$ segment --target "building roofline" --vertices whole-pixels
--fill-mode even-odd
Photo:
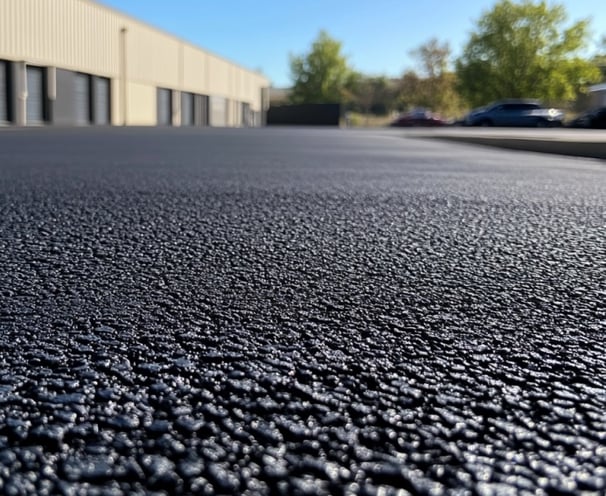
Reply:
[[[201,51],[207,54],[230,64],[244,70],[257,75],[267,81],[268,85],[271,85],[271,80],[259,71],[248,68],[225,57],[209,50],[186,39],[178,36],[162,28],[153,25],[124,12],[103,3],[103,0],[76,0],[85,3],[128,19],[131,21],[152,29],[179,42]]]

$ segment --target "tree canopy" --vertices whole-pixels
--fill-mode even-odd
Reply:
[[[397,86],[385,76],[367,76],[358,74],[355,79],[351,89],[351,96],[349,94],[348,109],[361,112],[365,114],[386,115],[396,107]]]
[[[342,103],[347,99],[348,93],[354,82],[355,74],[348,65],[346,57],[341,53],[342,46],[340,42],[330,37],[326,31],[321,31],[307,54],[290,57],[290,64],[291,76],[294,82],[290,99],[292,103]]]
[[[436,38],[432,38],[409,53],[420,63],[423,74],[422,75],[428,78],[435,78],[440,76],[447,72],[449,64],[449,60],[451,53],[450,45],[447,41],[442,43]]]
[[[457,115],[462,109],[462,103],[456,88],[456,76],[450,69],[450,62],[451,50],[448,42],[440,42],[437,38],[433,38],[411,51],[411,55],[418,61],[421,71],[420,75],[412,71],[405,72],[400,81],[400,89],[399,102],[402,107],[407,108],[418,106],[425,107],[448,116]]]
[[[456,64],[460,92],[472,105],[480,105],[496,99],[523,97],[543,99],[552,102],[572,101],[585,85],[600,80],[600,72],[594,64],[579,55],[589,40],[589,20],[581,20],[566,26],[567,15],[563,5],[550,5],[545,1],[535,2],[527,0],[517,3],[510,0],[502,0],[497,3],[479,19],[476,31],[472,33],[462,55]]]

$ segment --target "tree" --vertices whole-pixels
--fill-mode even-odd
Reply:
[[[462,111],[463,105],[457,90],[456,75],[450,71],[450,47],[447,42],[441,43],[437,38],[433,38],[411,51],[411,55],[418,60],[421,70],[420,75],[412,71],[405,72],[400,83],[400,104],[406,108],[418,106],[428,108],[448,116],[455,116]]]
[[[385,115],[394,108],[396,88],[394,84],[385,76],[369,76],[359,75],[353,88],[353,94],[351,98],[351,108],[362,112],[366,114]]]
[[[440,43],[436,37],[431,39],[410,52],[413,57],[417,59],[420,63],[423,71],[423,75],[428,78],[437,78],[447,72],[451,51],[448,42]]]
[[[600,72],[594,64],[579,55],[589,40],[589,20],[581,20],[566,27],[567,13],[562,5],[549,6],[545,0],[535,3],[531,0],[524,0],[519,3],[508,0],[500,0],[491,10],[484,13],[477,23],[477,30],[472,33],[461,57],[455,65],[461,93],[474,105],[484,104],[492,100],[510,97],[515,98],[526,97],[561,103],[573,100],[582,88],[600,79]]]
[[[409,109],[415,107],[421,107],[430,106],[426,99],[426,94],[423,88],[423,80],[416,72],[409,70],[405,72],[400,80],[400,85],[398,103],[401,110]]]
[[[329,36],[327,32],[321,31],[312,45],[311,50],[307,55],[290,56],[290,68],[293,81],[293,87],[290,99],[292,103],[341,103],[345,101],[354,83],[355,75],[348,65],[346,57],[341,54],[341,43]]]

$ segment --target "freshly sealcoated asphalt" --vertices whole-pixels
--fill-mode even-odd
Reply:
[[[396,131],[289,129],[227,130],[138,129],[24,130],[0,131],[0,492],[7,494],[74,494],[169,493],[396,494],[396,488],[419,494],[566,494],[606,491],[606,302],[606,170],[603,162],[506,151],[406,138]]]

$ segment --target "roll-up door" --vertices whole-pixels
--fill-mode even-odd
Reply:
[[[181,126],[192,126],[195,124],[194,103],[194,95],[191,93],[182,92],[181,95]]]
[[[3,124],[9,121],[8,108],[8,87],[7,66],[6,62],[0,60],[0,124]]]
[[[110,81],[108,78],[98,77],[94,77],[93,82],[93,100],[94,104],[93,121],[96,125],[110,125]]]
[[[206,95],[195,95],[195,124],[198,126],[209,126],[209,97]]]
[[[222,127],[227,125],[227,106],[228,102],[225,98],[214,96],[210,96],[210,125],[216,127]]]
[[[26,70],[27,78],[27,92],[26,115],[26,124],[31,125],[42,124],[44,121],[44,106],[45,102],[44,93],[44,69],[41,67],[27,66]]]
[[[172,90],[163,88],[158,88],[157,97],[157,113],[158,125],[165,126],[170,126],[172,123]]]
[[[253,125],[252,120],[250,106],[250,104],[242,102],[241,105],[241,118],[242,120],[241,125],[245,127],[250,127]]]
[[[75,77],[74,81],[75,119],[77,125],[86,125],[91,123],[91,109],[90,86],[90,75],[78,73],[73,76]]]

